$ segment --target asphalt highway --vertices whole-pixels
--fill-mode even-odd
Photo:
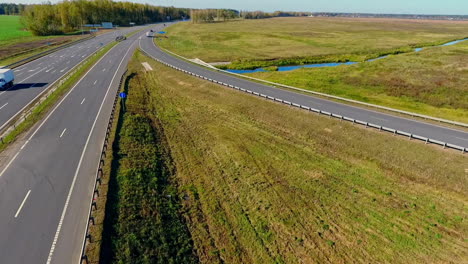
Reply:
[[[120,43],[105,54],[64,97],[49,114],[28,136],[22,147],[10,160],[0,173],[0,263],[79,263],[90,201],[102,146],[105,136],[108,121],[119,82],[128,62],[137,46],[138,37],[146,32],[141,32]],[[77,57],[85,58],[87,54],[94,52],[100,39],[95,40],[78,50],[65,50],[56,53],[43,60],[38,60],[34,64],[39,68],[35,69],[30,65],[19,70],[30,76],[37,71],[44,72],[54,69],[59,72],[68,65],[67,61]],[[40,79],[31,81],[32,77],[27,82],[47,82]]]
[[[256,92],[301,105],[344,116],[381,126],[440,141],[462,147],[468,148],[468,133],[464,131],[446,127],[430,123],[423,122],[408,118],[393,115],[358,107],[340,103],[312,96],[270,86],[254,82],[225,73],[208,69],[185,61],[174,56],[168,54],[155,45],[151,38],[143,38],[139,44],[141,49],[151,56],[171,65],[214,80]]]
[[[14,86],[6,90],[0,90],[0,130],[24,108],[32,101],[50,87],[56,81],[73,69],[74,67],[108,43],[114,41],[116,36],[121,35],[125,35],[135,30],[141,29],[143,27],[135,27],[131,28],[126,28],[97,36],[94,38],[81,42],[69,47],[62,49],[33,61],[14,69],[15,79]],[[109,59],[108,63],[112,63],[112,59]]]

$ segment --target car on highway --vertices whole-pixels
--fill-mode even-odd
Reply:
[[[0,68],[0,89],[3,89],[8,88],[12,86],[14,81],[14,75],[13,70]]]

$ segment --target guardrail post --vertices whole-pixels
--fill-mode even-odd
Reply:
[[[409,135],[409,140],[413,139],[412,138],[412,134]]]
[[[84,260],[86,264],[89,264],[89,261],[87,255],[83,255],[81,258],[81,262],[82,264]]]
[[[428,144],[429,140],[429,138],[426,138],[425,143],[426,144]]]
[[[92,238],[91,234],[87,234],[86,237],[87,240],[88,238],[89,243],[92,243]]]
[[[95,201],[93,201],[91,205],[91,209],[92,208],[94,207],[96,211],[97,209],[97,205]]]
[[[99,197],[99,190],[97,189],[95,189],[93,195],[93,196],[98,197]]]
[[[103,166],[104,164],[104,160],[102,158],[100,161],[100,166]]]
[[[90,216],[89,221],[90,222],[92,222],[92,225],[95,225],[95,221],[93,216]]]

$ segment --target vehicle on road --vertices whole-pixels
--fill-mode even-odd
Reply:
[[[0,89],[3,89],[8,88],[12,86],[14,81],[14,75],[13,70],[9,69],[0,69]]]
[[[147,32],[146,33],[146,37],[153,37],[153,31],[152,30]]]

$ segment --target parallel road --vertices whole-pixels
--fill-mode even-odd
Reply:
[[[143,28],[141,27],[136,27],[132,28],[127,28],[97,36],[94,38],[81,42],[69,47],[62,49],[33,61],[14,69],[15,79],[15,85],[7,90],[0,91],[0,130],[19,112],[54,83],[67,73],[74,67],[101,48],[105,45],[113,41],[117,35],[124,35],[136,30]],[[107,63],[112,64],[112,57]]]
[[[81,248],[94,181],[108,120],[120,79],[133,52],[137,47],[137,38],[145,32],[137,34],[115,46],[102,57],[64,97],[50,113],[28,137],[21,148],[10,160],[0,173],[0,263],[79,263]],[[81,52],[66,52],[55,54],[55,57],[64,55],[65,64],[72,54],[82,57],[86,49],[82,49]],[[47,69],[58,66],[49,65]],[[64,68],[63,63],[57,70]],[[54,61],[46,59],[50,64]]]
[[[318,109],[324,111],[378,125],[420,136],[436,140],[466,148],[468,148],[468,133],[464,131],[415,120],[358,107],[344,104],[291,91],[269,86],[208,69],[190,63],[168,54],[158,48],[150,38],[145,38],[140,41],[140,48],[145,52],[151,56],[171,65],[202,76],[228,84],[249,90],[301,105]]]

